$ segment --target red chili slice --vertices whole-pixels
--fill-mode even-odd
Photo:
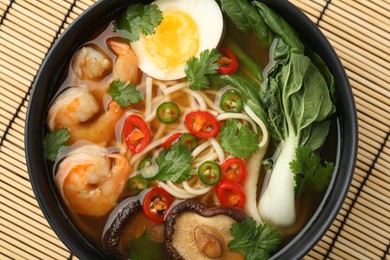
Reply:
[[[242,186],[238,183],[231,180],[226,179],[222,179],[218,184],[216,188],[217,195],[222,205],[228,207],[233,207],[244,208],[244,206],[246,202],[246,197],[243,189]]]
[[[165,215],[168,209],[171,205],[173,201],[173,199],[171,195],[166,191],[162,188],[158,187],[154,187],[146,194],[144,199],[143,202],[143,211],[146,216],[150,219],[158,223],[159,223],[163,222],[164,218]]]
[[[186,115],[185,120],[185,125],[187,129],[188,129],[190,133],[200,138],[210,138],[216,136],[219,132],[220,128],[220,124],[216,118],[211,114],[205,111],[199,110],[190,113]]]
[[[221,66],[218,72],[221,74],[233,74],[238,68],[238,63],[236,55],[228,48],[224,47],[219,48],[219,49],[221,53],[221,58],[220,56],[219,62]]]
[[[230,158],[222,163],[220,167],[221,169],[222,179],[226,179],[230,180],[243,184],[246,178],[247,172],[246,165],[244,161],[242,159],[233,157],[235,158]]]
[[[179,139],[179,137],[183,134],[181,133],[177,133],[173,134],[164,141],[161,145],[162,148],[166,148],[171,146],[175,141]]]
[[[140,152],[149,144],[151,136],[150,131],[148,127],[142,118],[137,115],[133,114],[128,116],[125,122],[123,132],[123,136],[125,140],[127,146],[131,152],[136,153]]]

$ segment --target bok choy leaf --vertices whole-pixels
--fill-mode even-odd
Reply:
[[[274,37],[272,33],[269,29],[265,22],[256,9],[249,1],[237,0],[220,0],[222,8],[226,13],[234,25],[241,31],[245,33],[253,33],[264,43],[270,45],[272,42]]]
[[[280,16],[276,12],[269,8],[264,4],[257,1],[253,2],[260,14],[264,21],[275,35],[276,36],[284,41],[289,47],[291,52],[299,53],[303,54],[304,50],[304,46],[295,30]]]

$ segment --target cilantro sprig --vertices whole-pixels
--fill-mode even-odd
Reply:
[[[259,140],[256,134],[249,126],[244,124],[240,126],[239,121],[235,119],[229,119],[221,128],[219,142],[224,150],[234,156],[243,158],[248,159],[254,151],[255,152],[258,148]]]
[[[61,129],[56,129],[51,133],[46,134],[43,141],[44,149],[45,152],[48,160],[54,161],[57,157],[59,151],[62,147],[67,146],[70,138],[69,131],[67,128],[59,128]]]
[[[297,195],[307,191],[321,191],[325,189],[328,185],[333,173],[334,167],[334,163],[326,163],[325,166],[322,166],[320,157],[317,156],[310,148],[303,146],[296,148],[296,159],[290,163],[290,167],[295,175],[295,191]]]
[[[127,39],[133,42],[138,40],[141,34],[146,35],[150,35],[154,33],[157,27],[161,22],[163,18],[163,14],[156,4],[152,4],[144,5],[140,3],[129,5],[126,11],[120,18],[116,20],[115,25],[115,29],[116,31],[120,30],[123,38]]]
[[[216,74],[220,66],[218,61],[220,57],[220,53],[215,49],[206,49],[200,53],[199,57],[191,57],[187,62],[185,66],[185,71],[187,78],[188,83],[192,89],[197,90],[201,90],[206,89],[210,87],[211,83],[210,75]]]
[[[232,238],[228,245],[229,249],[233,251],[239,251],[245,256],[245,260],[257,260],[268,259],[271,253],[276,250],[282,239],[281,235],[276,231],[268,224],[264,223],[257,226],[255,220],[249,216],[246,220],[240,223],[234,223],[231,228]]]
[[[121,80],[115,80],[110,83],[108,94],[113,97],[116,102],[122,107],[127,107],[131,104],[139,104],[143,97],[142,93],[139,90],[135,84],[131,83],[126,84],[126,82]]]
[[[166,148],[160,152],[157,158],[156,157],[156,162],[159,167],[158,180],[165,181],[182,182],[190,178],[194,170],[191,165],[192,160],[193,158],[190,150],[186,145],[182,144],[177,144],[173,146]]]

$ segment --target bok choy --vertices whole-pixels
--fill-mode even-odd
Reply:
[[[296,157],[304,147],[314,151],[322,145],[328,133],[329,124],[328,117],[335,112],[335,107],[332,102],[327,83],[319,71],[307,57],[301,54],[291,53],[289,60],[286,64],[280,64],[268,78],[268,88],[265,94],[264,99],[272,134],[275,140],[280,141],[281,150],[273,168],[268,185],[259,203],[259,211],[263,220],[279,227],[286,227],[292,225],[295,221],[295,196],[296,176],[291,163],[297,158],[307,158],[305,157]],[[328,171],[333,172],[332,168],[328,166]],[[310,161],[300,163],[310,164]]]

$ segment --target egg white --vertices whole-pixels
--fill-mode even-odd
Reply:
[[[223,18],[221,10],[218,4],[213,0],[158,0],[154,2],[162,12],[177,10],[185,13],[191,17],[198,27],[199,39],[199,47],[195,56],[198,56],[202,50],[216,48],[220,42],[223,31]],[[186,76],[184,70],[185,63],[174,67],[169,67],[162,69],[155,64],[144,47],[144,36],[141,36],[139,40],[131,43],[131,47],[138,58],[139,62],[139,68],[145,73],[154,78],[162,80],[173,80],[183,78]]]

